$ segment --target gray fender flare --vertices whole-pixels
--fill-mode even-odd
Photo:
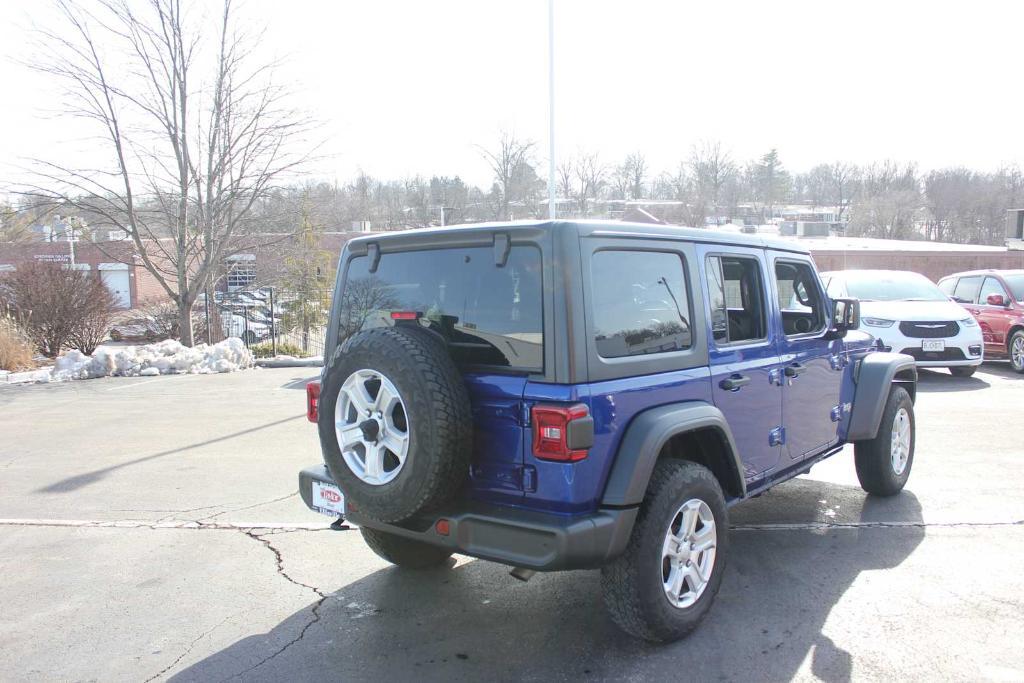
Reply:
[[[914,358],[905,354],[885,352],[871,352],[861,359],[854,373],[856,387],[846,441],[859,441],[873,439],[877,434],[883,412],[893,383],[905,385],[912,399],[916,399],[917,370]]]
[[[603,506],[628,506],[641,504],[661,449],[673,436],[702,429],[712,429],[720,439],[725,455],[725,467],[734,481],[721,483],[724,490],[732,488],[740,493],[741,498],[746,496],[744,472],[731,430],[722,411],[703,400],[665,405],[648,409],[633,419],[621,442],[609,476],[602,501]]]

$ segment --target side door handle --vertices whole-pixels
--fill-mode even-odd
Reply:
[[[784,372],[785,376],[790,378],[799,376],[802,373],[807,369],[804,365],[798,362],[794,362],[794,363],[785,367]]]
[[[736,391],[740,388],[750,383],[751,378],[737,373],[720,381],[719,384],[720,388],[730,391]]]

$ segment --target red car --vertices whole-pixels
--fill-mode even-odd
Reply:
[[[1016,372],[1024,374],[1024,270],[984,270],[958,273],[942,278],[938,284],[941,290],[973,314],[981,327],[985,347],[984,354],[986,358],[1008,359]]]

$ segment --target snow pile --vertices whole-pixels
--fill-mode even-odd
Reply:
[[[28,381],[59,381],[96,378],[106,376],[154,376],[164,374],[204,374],[230,372],[253,367],[253,356],[240,339],[234,337],[212,345],[202,344],[189,348],[172,339],[138,347],[100,347],[90,356],[76,350],[70,351],[57,359],[54,367],[47,378],[37,377]]]

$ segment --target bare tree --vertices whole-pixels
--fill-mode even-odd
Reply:
[[[574,172],[572,160],[565,160],[557,165],[557,174],[558,190],[564,198],[569,199],[574,195]]]
[[[626,175],[628,179],[628,198],[636,200],[644,198],[645,190],[645,183],[648,171],[647,163],[645,157],[638,151],[627,156],[623,166]]]
[[[835,204],[838,209],[836,219],[841,222],[853,199],[858,187],[860,176],[860,170],[856,165],[843,162],[835,162],[829,166],[831,178],[831,192],[830,201]]]
[[[727,151],[723,151],[720,143],[706,141],[692,147],[689,164],[696,187],[696,191],[702,202],[717,214],[719,208],[723,190],[736,173],[736,167]]]
[[[574,182],[573,197],[577,204],[581,217],[587,217],[589,210],[589,202],[598,196],[605,184],[606,168],[601,162],[597,154],[590,154],[580,153],[573,162],[573,178]]]
[[[238,28],[232,0],[223,0],[216,18],[202,16],[203,6],[186,12],[181,0],[148,0],[142,4],[121,0],[102,0],[87,8],[65,0],[56,0],[63,24],[39,30],[45,58],[29,66],[64,83],[70,114],[94,122],[110,157],[109,167],[97,169],[72,168],[57,162],[36,161],[38,181],[21,189],[22,194],[67,204],[129,234],[140,260],[178,307],[182,343],[193,344],[191,308],[229,255],[246,247],[241,239],[250,229],[259,203],[282,178],[309,158],[294,148],[309,128],[309,121],[286,105],[288,91],[273,81],[273,64],[255,62],[253,46],[262,38]]]
[[[611,175],[611,185],[614,198],[618,199],[633,200],[642,198],[644,194],[644,188],[647,172],[647,165],[644,157],[640,152],[629,154],[621,164],[615,167]]]
[[[496,219],[501,220],[508,220],[510,216],[510,204],[521,197],[521,181],[525,174],[524,166],[530,166],[535,143],[531,140],[519,140],[514,133],[503,132],[496,148],[492,150],[479,147],[481,153],[493,170],[496,193]]]
[[[866,167],[863,177],[863,185],[856,204],[851,208],[850,229],[853,235],[893,239],[912,239],[917,236],[916,223],[921,207],[921,190],[916,165],[908,164],[902,166],[890,161]]]

